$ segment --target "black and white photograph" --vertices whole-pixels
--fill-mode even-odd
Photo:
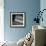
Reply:
[[[11,27],[24,27],[25,25],[25,13],[23,12],[11,12],[10,15],[10,23]]]

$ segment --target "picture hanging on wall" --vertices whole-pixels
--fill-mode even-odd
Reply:
[[[25,12],[10,12],[10,26],[13,27],[25,27]]]

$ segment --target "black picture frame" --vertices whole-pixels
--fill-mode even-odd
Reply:
[[[26,16],[25,18],[26,13],[24,12],[10,12],[10,27],[25,27],[25,25],[26,23],[25,24]]]

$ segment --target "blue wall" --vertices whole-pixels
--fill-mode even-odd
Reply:
[[[44,22],[40,21],[40,25],[45,26],[46,28],[46,10],[43,12],[42,18],[43,16],[43,21]],[[41,0],[40,3],[40,10],[43,11],[41,10],[46,9],[46,7],[45,3],[46,5],[46,0]]]
[[[21,38],[25,36],[29,31],[31,31],[32,26],[34,17],[36,17],[36,12],[38,12],[40,8],[40,0],[4,0],[4,21],[5,19],[4,24],[4,36],[5,40],[10,41],[17,41]],[[19,11],[26,12],[26,27],[24,28],[11,28],[10,25],[10,14],[11,10],[13,12],[14,11],[15,12]]]

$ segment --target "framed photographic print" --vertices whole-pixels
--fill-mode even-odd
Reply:
[[[24,27],[25,25],[25,12],[10,12],[10,26],[13,27]]]

